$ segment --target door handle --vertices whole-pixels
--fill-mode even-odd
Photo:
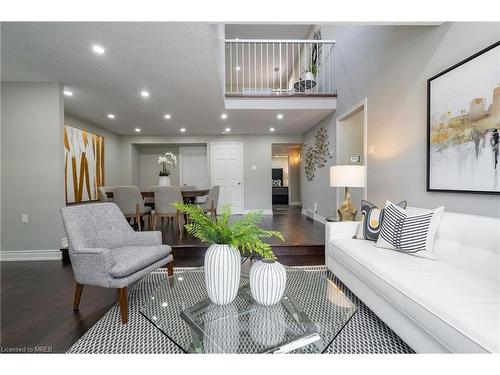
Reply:
[[[241,182],[236,183],[239,185],[241,185]]]

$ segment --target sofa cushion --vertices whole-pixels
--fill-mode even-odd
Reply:
[[[493,281],[500,282],[500,219],[498,218],[456,213],[444,212],[441,219],[436,235],[433,250],[433,254],[441,260],[489,279]]]
[[[412,214],[411,211],[403,209],[387,201],[384,210],[384,218],[376,246],[408,253],[414,253],[420,251],[432,252],[433,245],[441,214],[445,207],[440,207],[434,210],[429,210],[422,213]]]
[[[159,245],[157,246],[144,246],[138,247],[134,246],[117,248],[110,250],[112,260],[114,263],[110,271],[111,275],[116,278],[125,277],[134,273],[168,256],[172,249],[166,245]]]
[[[439,260],[432,260],[414,255],[410,255],[391,250],[374,247],[373,242],[354,239],[338,239],[330,242],[328,248],[329,254],[363,280],[371,287],[440,341],[452,351],[465,352],[486,351],[499,352],[500,308],[499,284],[470,272]]]

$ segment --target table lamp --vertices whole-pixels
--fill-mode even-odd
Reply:
[[[340,221],[355,221],[357,210],[352,204],[350,197],[350,187],[365,187],[365,166],[351,165],[330,166],[330,187],[345,187],[345,198],[340,207],[337,211],[339,216]]]

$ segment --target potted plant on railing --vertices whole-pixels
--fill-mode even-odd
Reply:
[[[250,271],[250,283],[254,299],[260,304],[272,304],[277,303],[283,294],[286,281],[286,274],[283,266],[277,262],[270,245],[262,241],[263,238],[273,237],[284,240],[281,232],[265,230],[257,226],[262,218],[262,211],[257,211],[248,213],[238,220],[230,221],[231,213],[230,205],[223,206],[220,216],[216,220],[205,213],[201,207],[179,202],[174,204],[177,210],[188,214],[190,222],[185,225],[188,233],[211,245],[205,254],[204,263],[205,279],[208,296],[213,303],[223,305],[231,303],[236,297],[239,287],[241,268],[241,253],[258,255],[263,259],[255,263]],[[259,276],[262,272],[266,272],[271,276],[261,283],[254,280],[252,288],[252,275]],[[274,287],[274,293],[265,293],[264,289]],[[275,297],[272,301],[267,296],[271,294]]]
[[[162,168],[159,173],[159,186],[171,186],[170,176],[171,172],[167,167],[169,165],[175,168],[177,164],[177,159],[175,155],[171,152],[167,152],[164,154],[159,156],[158,163],[162,165]]]
[[[318,71],[318,67],[316,63],[312,62],[312,63],[308,65],[305,69],[304,76],[304,80],[309,81],[315,81]]]

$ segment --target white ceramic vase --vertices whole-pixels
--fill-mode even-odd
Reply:
[[[279,302],[284,294],[286,283],[286,271],[283,265],[273,260],[267,259],[263,259],[253,264],[251,268],[249,277],[252,296],[257,303],[266,306],[270,306]]]
[[[171,186],[171,183],[170,176],[160,176],[159,179],[159,186]]]
[[[211,301],[218,305],[225,305],[231,303],[235,298],[239,288],[241,268],[241,259],[240,252],[229,245],[212,244],[207,250],[204,260],[204,267],[206,286],[208,295]]]
[[[315,78],[312,72],[308,71],[309,72],[305,72],[304,76],[304,80],[307,81],[315,81]]]

